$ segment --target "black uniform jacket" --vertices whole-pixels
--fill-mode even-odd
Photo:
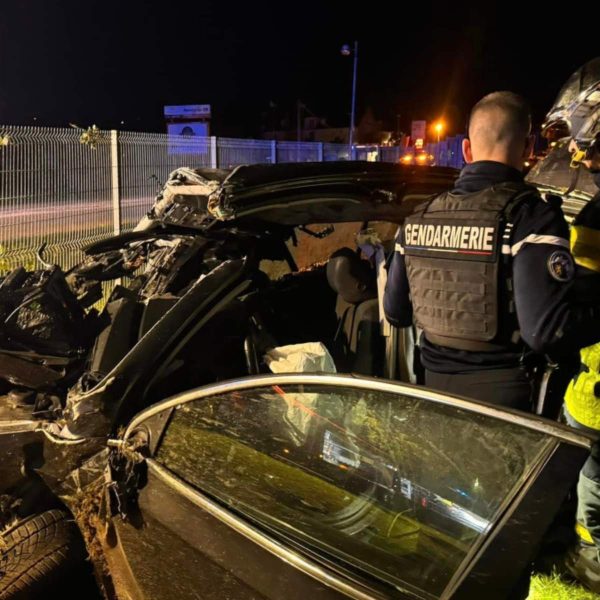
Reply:
[[[490,352],[472,352],[444,347],[429,342],[424,334],[421,338],[421,359],[425,369],[442,373],[457,373],[485,369],[511,368],[519,365],[524,349],[528,347],[535,352],[551,354],[556,359],[571,355],[580,348],[600,341],[600,312],[594,303],[577,304],[572,292],[574,283],[571,277],[566,281],[557,279],[551,268],[551,258],[557,250],[569,253],[569,233],[568,226],[558,205],[533,194],[521,202],[514,213],[511,247],[514,298],[522,343]],[[412,311],[409,286],[404,257],[400,251],[395,251],[388,267],[388,279],[384,299],[385,315],[394,326],[403,327],[412,324]],[[523,181],[522,173],[512,167],[492,161],[479,161],[468,165],[462,170],[453,190],[455,194],[472,193],[503,182]]]

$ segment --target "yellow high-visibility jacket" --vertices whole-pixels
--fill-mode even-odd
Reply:
[[[598,391],[600,395],[600,343],[580,350],[581,362],[585,366],[579,374],[570,382],[565,395],[565,405],[568,412],[576,421],[585,426],[593,429],[600,430],[600,397],[595,396],[596,384],[598,384]]]
[[[595,392],[600,396],[600,343],[581,349],[580,355],[582,366],[581,372],[570,382],[565,395],[565,406],[570,415],[581,424],[592,429],[600,430],[600,399]],[[571,250],[576,262],[584,267],[600,272],[600,231],[581,225],[571,226],[570,240]]]

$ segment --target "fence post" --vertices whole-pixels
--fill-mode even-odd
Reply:
[[[210,136],[210,148],[211,168],[218,168],[218,153],[217,136]]]
[[[271,164],[276,164],[277,162],[277,141],[272,139],[271,144]]]
[[[113,220],[113,233],[118,236],[121,232],[121,224],[122,226],[121,213],[120,184],[119,179],[119,153],[118,130],[110,130],[111,148],[111,172],[112,194]]]
[[[319,162],[323,162],[324,160],[324,144],[323,142],[319,142],[318,145],[318,160]]]

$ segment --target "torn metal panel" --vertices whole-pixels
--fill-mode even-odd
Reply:
[[[83,461],[79,467],[69,473],[65,479],[60,483],[59,490],[59,496],[67,503],[73,498],[83,491],[89,486],[98,483],[98,480],[103,479],[108,462],[109,448],[103,447],[100,451]]]
[[[72,359],[68,357],[46,355],[30,351],[18,351],[3,349],[1,351],[4,355],[20,357],[25,360],[35,362],[48,367],[67,367],[72,361]]]
[[[69,274],[70,280],[77,290],[81,289],[82,284],[77,283],[78,279],[85,281],[90,280],[93,282],[108,281],[131,275],[143,262],[143,246],[132,248],[111,250],[99,255],[88,256],[83,262],[72,268]]]
[[[38,393],[35,397],[34,404],[32,412],[32,416],[39,419],[53,420],[62,417],[62,409],[63,407],[62,400],[58,395],[43,393]]]
[[[146,300],[139,326],[138,338],[142,337],[163,317],[165,313],[173,307],[178,300],[177,297],[169,295],[158,295]]]
[[[110,372],[96,386],[86,391],[81,382],[69,391],[64,417],[69,430],[78,436],[106,435],[118,411],[122,410],[124,414],[132,415],[143,405],[147,388],[165,374],[164,369],[169,365],[168,356],[180,347],[202,321],[202,316],[213,309],[225,295],[233,292],[237,285],[249,286],[249,282],[239,283],[248,268],[247,260],[234,260],[223,263],[208,275],[197,278],[182,297],[157,321]]]
[[[103,295],[102,287],[100,282],[95,280],[90,280],[72,273],[66,276],[67,283],[82,307],[87,308],[91,306],[96,302],[102,299]]]
[[[63,485],[65,481],[73,481],[73,478],[83,477],[90,469],[86,469],[77,475],[71,475],[79,471],[83,465],[87,464],[91,457],[102,451],[106,444],[106,439],[102,437],[95,437],[72,439],[64,439],[52,434],[45,426],[40,428],[44,437],[43,451],[34,466],[36,472],[52,490],[62,494]]]
[[[187,168],[181,168],[171,173],[163,189],[147,217],[142,220],[134,230],[141,231],[147,229],[153,221],[195,228],[203,225],[211,218],[207,210],[209,199],[213,193],[219,189],[221,183],[216,180],[209,180],[203,177],[199,171]]]
[[[0,477],[1,489],[3,493],[10,492],[27,479],[27,473],[36,463],[43,447],[44,439],[43,433],[38,430],[39,423],[33,420],[19,419],[12,420],[0,420],[0,455],[2,459],[0,463]]]
[[[180,291],[181,287],[189,283],[190,275],[195,277],[202,268],[202,262],[197,255],[207,246],[207,241],[202,238],[182,237],[176,240],[158,240],[148,252],[147,264],[142,277],[143,282],[139,294],[146,298],[168,293],[175,293]]]
[[[67,430],[77,437],[106,435],[110,431],[112,423],[112,414],[115,410],[114,404],[124,387],[124,380],[118,380],[110,374],[96,386],[89,390],[85,390],[85,382],[81,380],[70,390],[67,396],[66,407],[63,413]]]
[[[59,496],[72,513],[84,539],[89,558],[93,564],[96,581],[105,598],[117,599],[112,581],[112,574],[109,569],[104,554],[103,544],[105,543],[109,524],[108,507],[108,493],[109,477],[107,468],[109,448],[104,449],[90,457],[77,469],[72,472],[61,484],[57,492]]]
[[[36,389],[40,389],[49,387],[60,380],[64,374],[47,367],[14,355],[6,354],[0,350],[0,378],[4,379],[15,385]]]
[[[128,298],[122,298],[107,304],[105,308],[106,325],[97,338],[90,359],[89,372],[94,373],[106,374],[124,357],[137,340],[137,333],[139,318],[139,304]]]
[[[23,267],[19,267],[12,271],[7,275],[4,278],[0,283],[0,295],[8,290],[12,290],[16,289],[22,285],[26,281],[27,277],[27,271]]]

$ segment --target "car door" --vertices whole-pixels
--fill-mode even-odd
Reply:
[[[536,418],[402,384],[347,376],[302,374],[261,376],[212,385],[175,396],[137,415],[114,446],[111,462],[112,515],[104,549],[112,576],[122,597],[150,598],[377,598],[507,598],[522,581],[538,543],[553,519],[589,451],[589,440],[561,426]]]

